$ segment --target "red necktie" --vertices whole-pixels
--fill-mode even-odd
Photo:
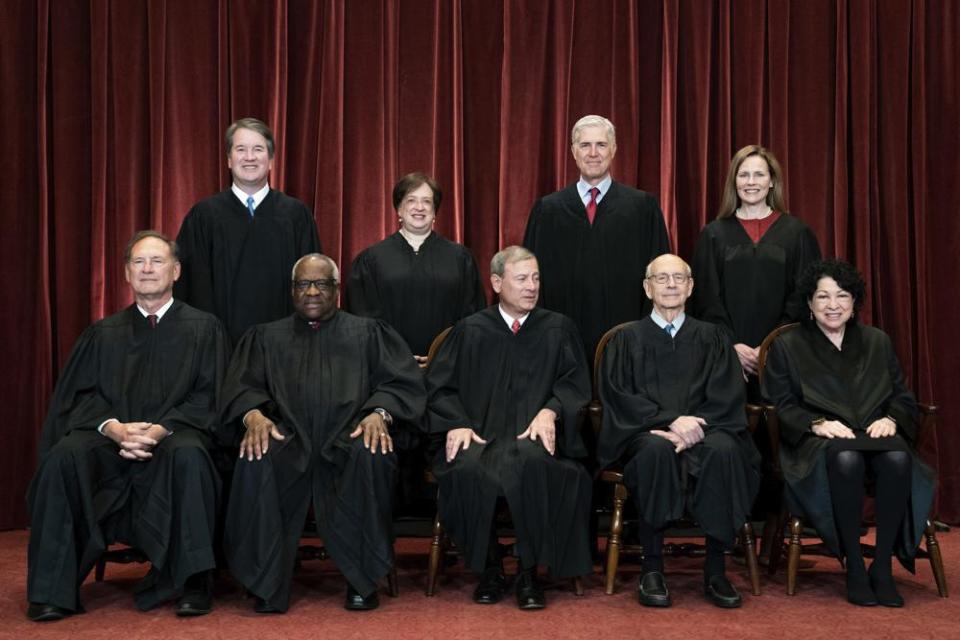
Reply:
[[[151,314],[147,316],[148,323],[151,329],[155,329],[157,325],[158,319],[157,315],[153,314]]]
[[[589,191],[591,197],[589,202],[586,206],[586,211],[588,219],[591,225],[593,224],[595,218],[597,206],[597,201],[596,199],[600,190],[596,187],[592,187]]]
[[[516,319],[512,322],[511,328],[514,334],[516,334],[519,332],[521,325],[520,320]]]

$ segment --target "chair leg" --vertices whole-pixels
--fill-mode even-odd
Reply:
[[[572,578],[572,585],[573,591],[576,596],[584,596],[584,589],[582,579],[579,575],[576,577]]]
[[[102,582],[104,578],[106,562],[106,558],[102,555],[98,559],[95,568],[95,582]]]
[[[398,597],[399,593],[397,571],[395,565],[391,567],[391,568],[387,576],[388,590],[388,595],[392,597]]]
[[[426,590],[426,596],[434,596],[443,549],[442,540],[444,534],[438,511],[435,517],[433,528],[433,538],[431,544],[429,559],[427,587]]]
[[[755,546],[755,539],[751,523],[748,521],[743,526],[741,535],[743,544],[746,563],[748,569],[753,595],[757,596],[761,595],[758,561]]]
[[[802,524],[799,518],[793,517],[790,523],[790,539],[788,557],[787,580],[787,594],[793,596],[796,592],[796,581],[800,557],[802,549],[800,537],[802,530]]]
[[[783,529],[788,515],[784,509],[778,515],[768,535],[767,529],[771,524],[769,519],[765,524],[764,539],[764,544],[770,544],[768,556],[768,575],[774,575],[778,569],[783,552]]]
[[[614,594],[615,583],[618,566],[623,524],[623,511],[626,494],[626,488],[621,484],[615,484],[613,492],[613,512],[607,546],[607,556],[605,580],[605,594],[610,595]]]
[[[940,597],[944,598],[948,597],[948,590],[943,563],[941,552],[936,536],[935,526],[927,519],[925,531],[926,545],[932,569]]]

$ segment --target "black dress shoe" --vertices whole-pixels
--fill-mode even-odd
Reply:
[[[663,574],[658,571],[650,571],[643,574],[640,578],[638,584],[638,596],[640,604],[650,607],[669,607],[672,603],[668,588]]]
[[[866,574],[861,572],[852,575],[848,572],[846,578],[847,599],[851,604],[868,607],[878,605],[879,603],[871,585],[870,580]]]
[[[256,597],[254,604],[254,612],[262,614],[283,614],[285,611],[269,604],[262,598]]]
[[[725,575],[715,575],[705,580],[704,587],[705,595],[710,602],[719,607],[724,608],[737,608],[741,606],[742,602],[742,597],[734,586]]]
[[[883,606],[899,608],[904,606],[904,600],[897,590],[895,582],[892,575],[889,571],[875,571],[876,563],[869,569],[869,579],[870,585],[876,598],[877,603]]]
[[[51,604],[39,603],[34,603],[30,602],[28,607],[27,616],[31,621],[38,622],[50,622],[60,620],[72,615],[72,611]]]
[[[516,599],[517,605],[520,610],[537,610],[545,608],[546,604],[545,596],[542,588],[537,582],[535,573],[532,569],[519,572],[516,583]]]
[[[366,597],[361,596],[348,582],[344,608],[353,611],[359,611],[372,610],[378,608],[379,604],[379,598],[376,590]]]
[[[212,610],[213,602],[213,594],[212,575],[207,571],[191,576],[186,582],[183,594],[177,602],[176,615],[180,617],[190,617],[208,614]]]
[[[505,586],[505,578],[502,567],[496,566],[485,569],[473,594],[473,599],[476,604],[496,604],[502,599]]]

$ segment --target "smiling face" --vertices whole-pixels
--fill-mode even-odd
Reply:
[[[652,300],[654,308],[661,317],[665,317],[683,310],[687,299],[693,291],[693,282],[688,265],[679,257],[672,255],[663,255],[654,260],[650,267],[650,276],[643,281],[644,290],[648,298]],[[656,280],[665,280],[661,283]]]
[[[298,264],[294,274],[291,289],[293,305],[297,314],[305,320],[326,320],[333,316],[336,311],[336,305],[338,293],[338,285],[332,265],[326,260],[320,258],[304,259]]]
[[[610,165],[616,153],[616,142],[608,138],[608,133],[605,127],[599,126],[586,126],[579,130],[577,139],[571,146],[573,156],[584,180],[592,185],[596,185],[608,175]]]
[[[823,330],[829,332],[834,332],[842,328],[852,316],[855,300],[852,294],[841,288],[832,277],[824,276],[818,280],[817,287],[808,303],[810,309],[818,326]]]
[[[169,244],[157,237],[145,237],[131,248],[130,257],[125,266],[125,278],[133,290],[135,298],[138,302],[164,300],[171,295],[174,283],[180,277],[181,265],[173,256]]]
[[[758,155],[750,155],[742,162],[736,174],[736,186],[738,197],[742,205],[752,205],[765,203],[769,192],[773,184],[769,167],[765,159]]]
[[[233,145],[228,154],[227,162],[237,186],[249,193],[254,193],[264,187],[267,183],[269,173],[272,168],[273,160],[270,154],[266,137],[250,129],[238,128],[233,134]]]
[[[431,231],[435,216],[435,212],[433,191],[428,184],[424,183],[415,189],[408,192],[401,201],[397,211],[403,229],[416,235],[423,235]]]
[[[533,258],[511,262],[507,262],[504,266],[504,274],[501,278],[495,274],[491,275],[491,283],[494,290],[499,296],[500,305],[507,314],[514,318],[518,318],[532,311],[536,306],[538,300],[540,284],[540,275],[537,260]]]

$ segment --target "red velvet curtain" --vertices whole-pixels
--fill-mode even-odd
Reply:
[[[5,304],[0,323],[0,389],[7,416],[0,458],[0,528],[26,523],[23,495],[35,466],[35,442],[56,375],[81,329],[130,301],[121,268],[121,248],[135,230],[150,226],[174,235],[191,203],[228,185],[221,135],[230,120],[251,114],[271,123],[279,141],[272,184],[312,205],[325,249],[345,267],[358,252],[396,227],[388,193],[397,176],[419,168],[435,175],[446,190],[437,228],[470,247],[483,265],[498,247],[519,241],[533,200],[575,179],[568,139],[571,124],[583,113],[607,114],[619,128],[614,177],[658,195],[675,247],[688,258],[701,225],[713,217],[729,157],[743,144],[759,142],[773,149],[784,165],[790,209],[814,227],[825,253],[853,260],[869,279],[866,318],[891,333],[910,381],[920,397],[941,404],[939,443],[927,455],[940,468],[940,517],[960,521],[960,434],[957,430],[960,347],[953,335],[960,305],[952,287],[959,273],[960,226],[951,189],[960,184],[960,89],[960,4],[928,0],[610,0],[591,2],[568,0],[193,0],[7,0],[0,4],[0,115],[8,156],[0,193]]]

